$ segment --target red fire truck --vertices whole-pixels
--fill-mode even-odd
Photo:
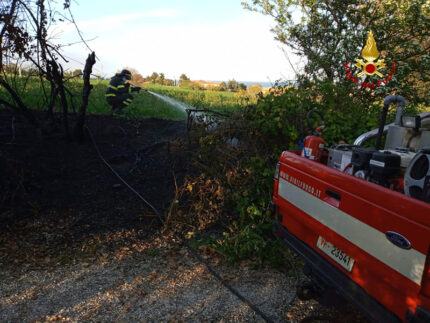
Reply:
[[[298,296],[304,298],[314,297],[326,304],[342,304],[343,299],[353,303],[374,322],[430,322],[430,112],[410,116],[402,114],[406,101],[400,96],[385,97],[380,127],[358,137],[352,146],[344,144],[325,148],[323,140],[316,134],[306,138],[305,147],[300,151],[283,151],[277,165],[274,182],[273,204],[275,211],[274,233],[305,261],[303,270],[308,279],[297,286]],[[396,121],[392,124],[385,125],[388,108],[393,103],[397,105]],[[371,138],[376,138],[375,148],[362,146]],[[384,149],[380,149],[384,133],[386,136]]]

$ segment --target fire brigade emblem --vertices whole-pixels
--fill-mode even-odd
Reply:
[[[372,31],[370,31],[367,39],[366,44],[363,49],[361,54],[365,61],[356,58],[356,62],[355,66],[362,70],[357,76],[359,77],[364,74],[371,75],[375,74],[381,77],[383,76],[378,70],[385,67],[384,61],[385,60],[381,59],[375,62],[375,60],[379,57],[379,53],[377,49],[376,43],[374,39]]]

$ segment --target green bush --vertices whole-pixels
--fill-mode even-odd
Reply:
[[[329,146],[341,140],[351,143],[362,133],[377,127],[382,109],[382,100],[363,100],[363,94],[345,86],[328,82],[320,82],[304,88],[292,87],[282,87],[273,89],[265,96],[260,96],[257,103],[234,115],[225,127],[241,128],[237,135],[241,141],[241,146],[234,148],[225,143],[225,138],[230,136],[221,130],[198,137],[200,146],[196,154],[197,165],[204,171],[203,177],[189,178],[185,186],[187,205],[182,207],[178,222],[187,224],[186,228],[194,227],[198,231],[220,225],[226,229],[222,238],[211,242],[211,247],[224,255],[229,262],[249,260],[256,265],[267,263],[277,266],[285,265],[291,262],[291,256],[286,250],[274,237],[271,231],[273,216],[270,211],[269,205],[273,192],[273,176],[276,163],[282,150],[296,150],[300,139],[314,131],[307,126],[306,115],[310,110],[315,109],[324,113],[326,126],[323,137]],[[387,122],[393,121],[396,109],[391,109]],[[416,112],[418,108],[411,106],[406,110],[411,113]],[[322,121],[314,118],[312,129]]]
[[[363,133],[378,127],[383,105],[383,98],[374,98],[370,100],[364,100],[362,90],[330,82],[320,82],[307,88],[287,87],[272,89],[268,95],[261,97],[257,104],[247,110],[247,115],[251,132],[255,140],[266,147],[266,150],[279,152],[286,149],[294,150],[298,145],[299,140],[314,132],[315,127],[320,124],[320,119],[312,118],[313,123],[312,129],[307,126],[306,115],[310,110],[315,109],[319,111],[324,115],[325,123],[323,138],[329,146],[342,140],[351,145],[357,137]],[[426,109],[422,106],[408,104],[404,113],[414,114]],[[391,107],[387,119],[387,123],[395,121],[396,107]]]
[[[260,98],[257,104],[247,109],[247,119],[249,120],[250,134],[258,143],[268,151],[275,150],[278,154],[281,149],[294,149],[299,138],[304,132],[306,127],[304,121],[307,111],[314,109],[321,109],[320,105],[312,100],[310,91],[298,89],[294,87],[279,87],[281,88],[271,89],[269,93],[265,96]]]

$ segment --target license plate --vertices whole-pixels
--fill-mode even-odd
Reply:
[[[317,243],[317,247],[321,250],[337,263],[349,272],[351,272],[354,264],[354,259],[353,259],[345,253],[323,238],[323,237],[319,236]]]

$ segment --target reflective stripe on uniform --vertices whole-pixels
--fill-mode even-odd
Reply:
[[[112,97],[116,96],[116,94],[110,93],[109,94],[105,94],[106,97]]]
[[[122,102],[124,104],[128,106],[130,103],[131,102],[129,102],[126,100]]]
[[[132,100],[133,99],[129,98],[125,100],[129,102],[130,102],[131,104]]]
[[[115,90],[118,90],[119,85],[118,87],[116,87],[114,86],[109,84],[108,87],[109,87]]]
[[[124,85],[119,85],[118,84],[117,89],[123,88],[126,86]]]

